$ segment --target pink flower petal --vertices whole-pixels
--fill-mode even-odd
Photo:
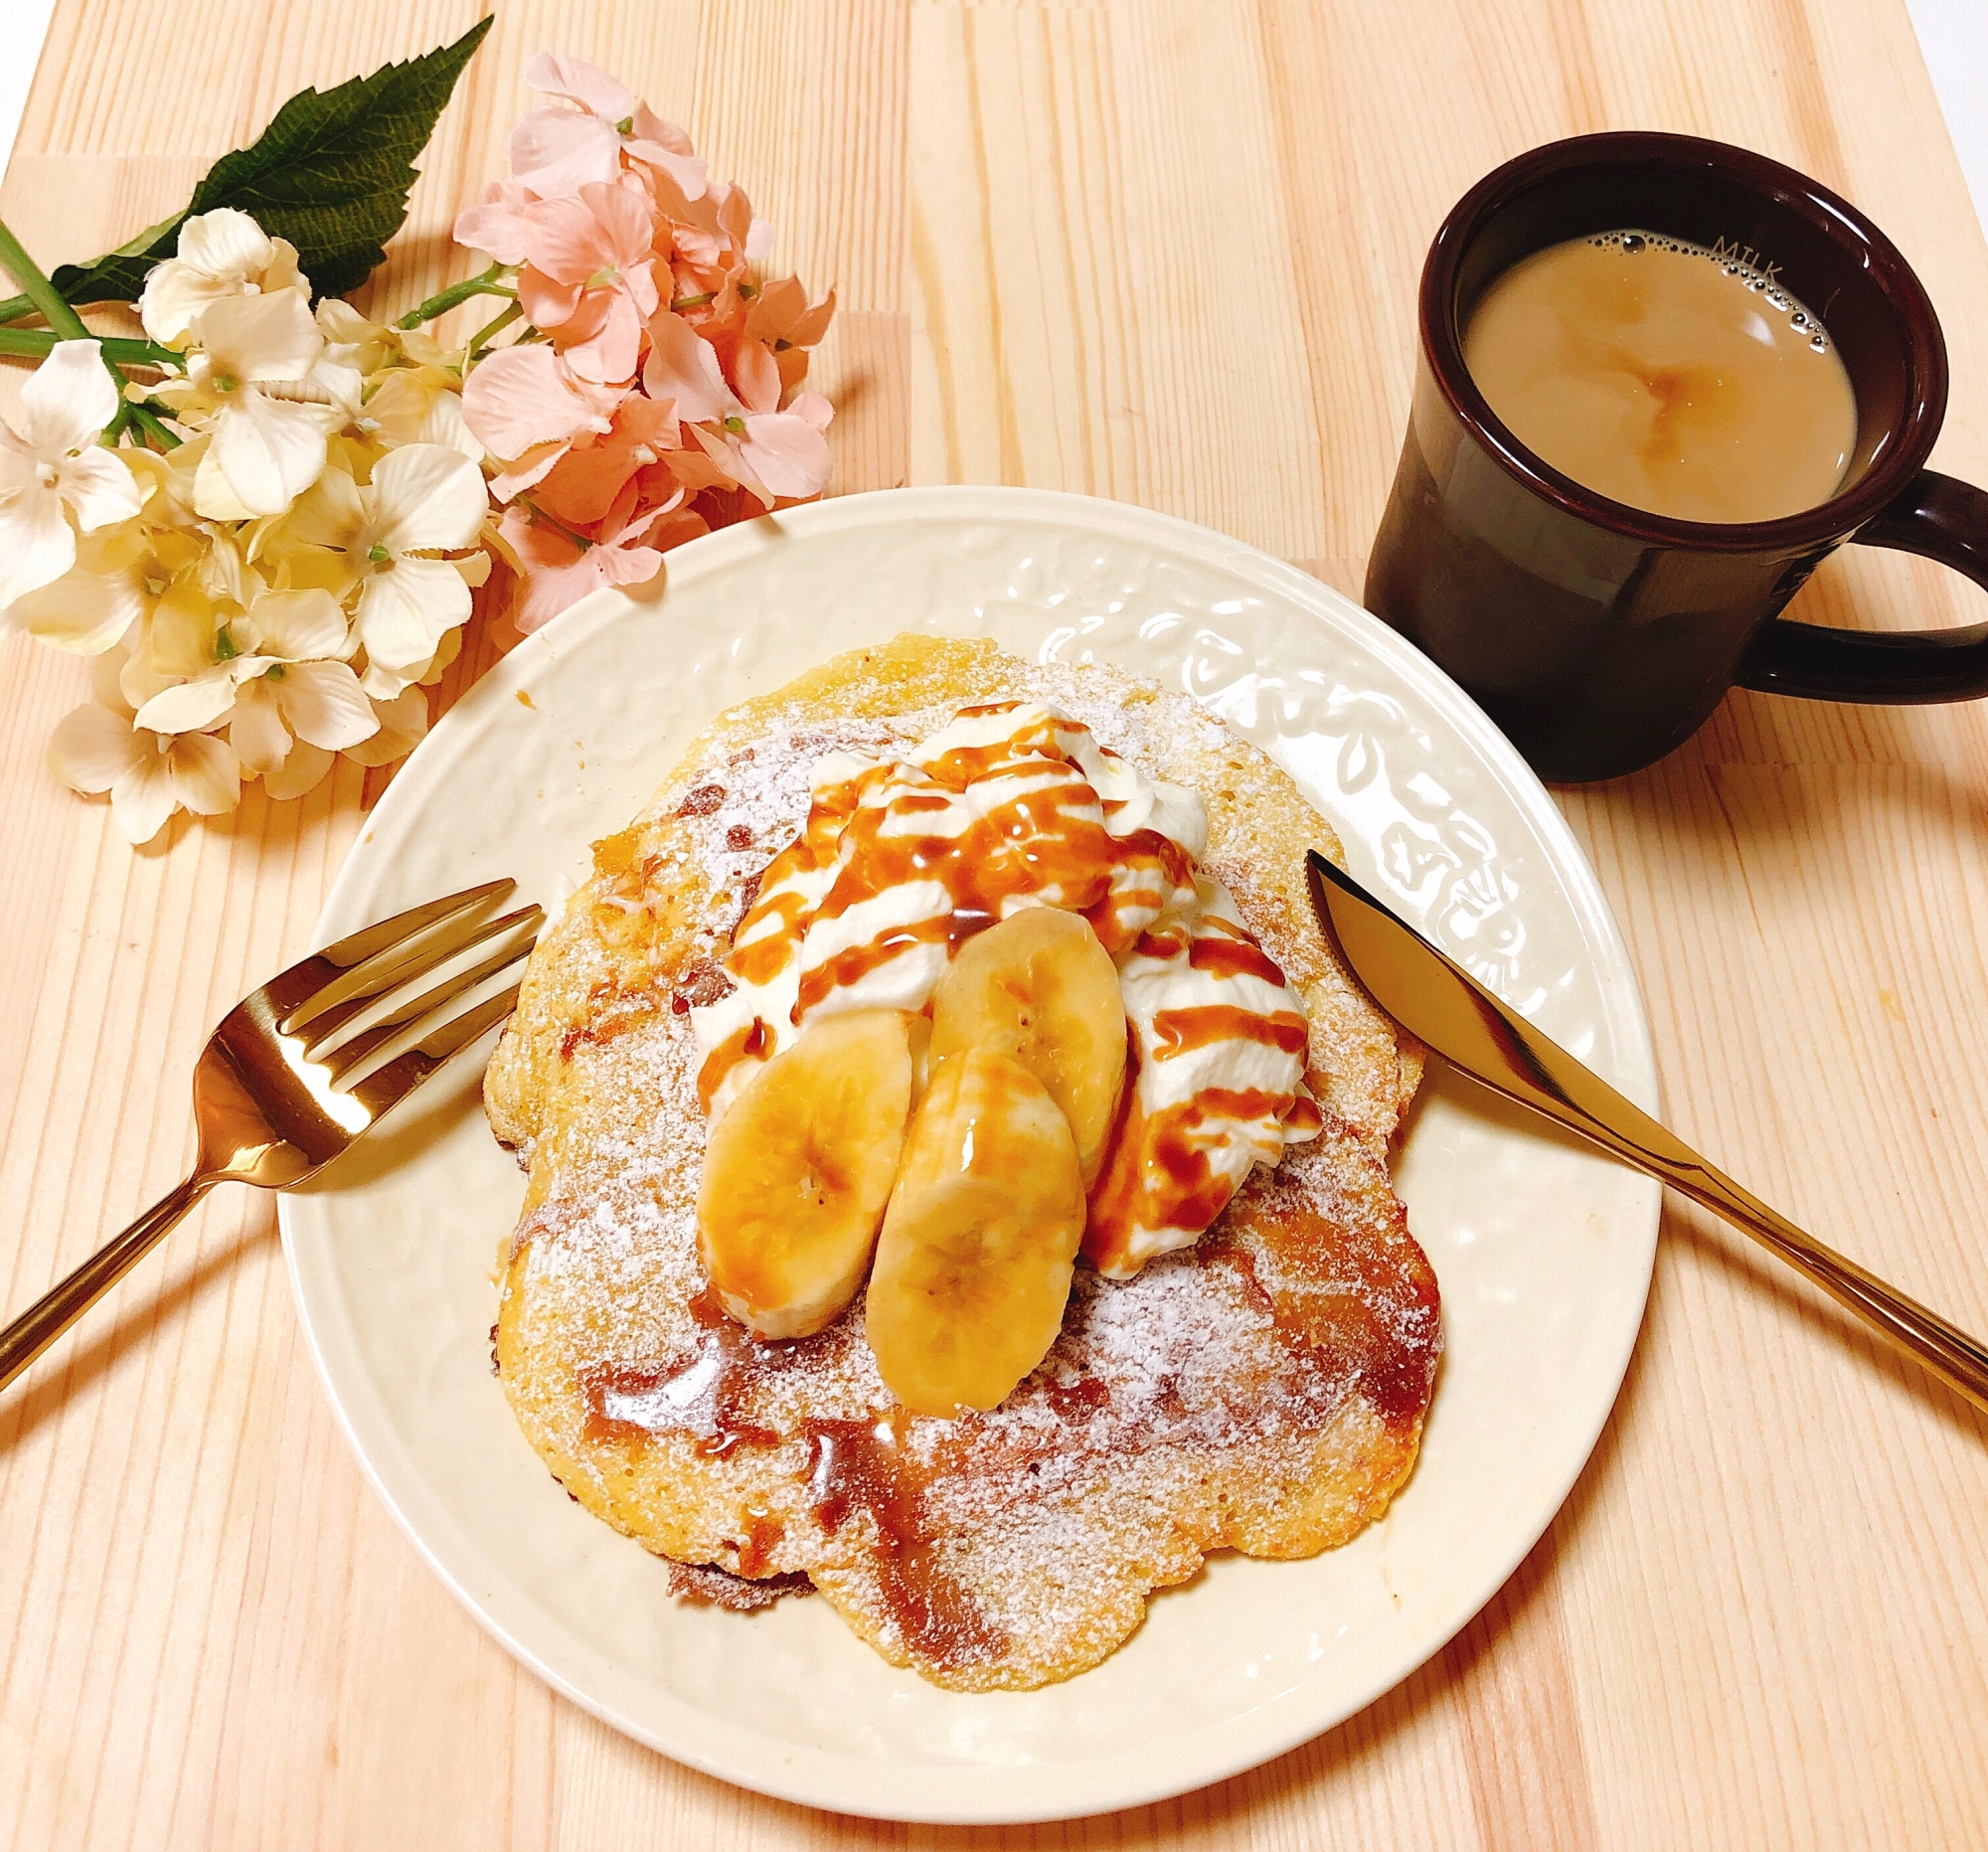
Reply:
[[[652,399],[675,399],[680,417],[688,421],[721,420],[743,410],[726,382],[715,351],[681,316],[664,309],[651,318],[648,325],[652,348],[643,370],[643,386]]]
[[[561,108],[547,108],[530,111],[519,121],[510,138],[509,151],[513,176],[545,200],[576,194],[583,184],[613,179],[620,171],[620,138],[609,122],[593,115]]]
[[[645,104],[637,104],[632,125],[634,137],[660,145],[669,152],[689,157],[695,153],[693,142],[687,132],[679,126],[662,118]]]
[[[569,453],[571,446],[566,442],[550,442],[524,451],[508,468],[501,470],[489,480],[491,495],[500,503],[509,501],[541,481]]]
[[[539,329],[550,332],[563,328],[576,312],[583,294],[580,281],[561,283],[537,268],[527,265],[518,277],[519,304],[529,322]]]
[[[631,383],[637,367],[642,323],[627,295],[617,291],[588,291],[582,309],[567,324],[567,335],[584,331],[578,342],[570,338],[561,347],[562,358],[579,378],[602,384]]]
[[[753,473],[779,499],[804,499],[819,494],[826,485],[831,467],[831,455],[821,430],[804,417],[783,414],[747,417],[741,448]]]
[[[564,96],[611,123],[627,118],[643,108],[633,94],[607,73],[586,62],[567,55],[541,52],[529,59],[523,71],[524,82],[531,89]]]
[[[612,250],[600,219],[581,197],[564,197],[544,199],[532,208],[529,253],[531,265],[559,283],[578,285],[612,258]],[[583,191],[609,193],[617,189],[589,185]]]
[[[569,440],[581,431],[604,432],[611,428],[611,414],[622,395],[577,379],[548,347],[535,345],[500,348],[471,369],[463,389],[463,413],[471,431],[495,456],[515,460],[539,444]]]
[[[788,414],[802,419],[819,430],[825,431],[833,417],[833,406],[823,395],[811,392],[798,394],[786,409]]]
[[[708,170],[703,158],[677,152],[654,140],[643,138],[630,138],[624,144],[628,154],[669,175],[686,200],[698,200],[709,189]]]
[[[458,214],[452,229],[455,242],[484,253],[501,263],[518,264],[526,261],[533,233],[530,209],[520,201],[491,198]]]
[[[610,185],[590,185],[581,189],[580,198],[596,223],[596,237],[606,258],[622,268],[649,258],[658,217],[654,202],[640,186],[630,182]]]
[[[781,386],[778,366],[770,349],[762,342],[748,339],[740,343],[734,359],[733,374],[739,396],[750,413],[773,414],[779,409]]]
[[[807,309],[805,291],[795,277],[786,277],[767,282],[751,305],[745,332],[754,339],[770,342],[788,337],[788,331]]]

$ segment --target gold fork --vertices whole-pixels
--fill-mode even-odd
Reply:
[[[510,1014],[518,984],[452,1017],[445,1008],[528,953],[544,917],[536,904],[490,920],[487,908],[516,886],[506,878],[427,903],[354,933],[305,958],[247,996],[213,1033],[197,1065],[193,1086],[199,1152],[191,1175],[0,1332],[0,1390],[4,1388],[222,1181],[285,1190],[317,1173],[453,1055]],[[346,1088],[339,1085],[371,1056],[433,1016],[441,1019],[403,1052]],[[402,1001],[393,994],[494,939],[497,945],[481,959]],[[337,1034],[384,1000],[382,1012],[340,1042]]]

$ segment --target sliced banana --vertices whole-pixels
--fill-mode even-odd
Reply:
[[[797,1041],[756,1073],[710,1132],[698,1204],[699,1241],[704,1262],[726,1310],[763,1338],[795,1338],[817,1332],[837,1316],[861,1287],[902,1157],[912,1090],[911,1017],[891,1009],[835,1015],[808,1023]]]
[[[1096,1180],[1116,1120],[1126,1064],[1126,1020],[1116,968],[1089,925],[1077,914],[1038,906],[1013,915],[968,939],[943,974],[934,993],[931,1056],[935,1062],[974,1046],[998,1050],[1018,1060],[1043,1084],[1070,1122],[1085,1187]]]
[[[866,1302],[867,1334],[886,1385],[911,1412],[951,1418],[965,1409],[992,1410],[1044,1359],[1059,1334],[1085,1215],[1084,1191],[1071,1127],[1044,1084],[1011,1055],[975,1047],[937,1062],[914,1117],[878,1248]]]

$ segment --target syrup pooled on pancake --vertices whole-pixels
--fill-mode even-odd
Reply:
[[[1192,706],[1106,669],[1028,665],[978,645],[910,638],[836,662],[721,720],[629,832],[600,846],[595,875],[543,944],[486,1085],[493,1124],[529,1161],[531,1186],[504,1282],[498,1342],[504,1384],[527,1434],[581,1503],[662,1555],[755,1579],[804,1574],[885,1656],[956,1688],[1030,1687],[1093,1665],[1136,1628],[1150,1591],[1192,1576],[1208,1549],[1299,1556],[1345,1541],[1380,1512],[1410,1469],[1441,1344],[1434,1282],[1386,1179],[1386,1141],[1414,1085],[1415,1061],[1328,957],[1300,910],[1302,850],[1329,835],[1274,766]],[[1144,774],[1197,792],[1209,805],[1205,871],[1227,886],[1236,916],[1303,1002],[1317,1134],[1252,1175],[1195,1250],[1156,1257],[1122,1283],[1080,1265],[1050,1354],[998,1407],[946,1420],[906,1413],[886,1390],[857,1304],[814,1336],[761,1343],[715,1305],[697,1244],[696,1203],[707,1137],[692,1013],[723,998],[732,937],[810,809],[810,769],[828,753],[900,759],[966,708],[1000,700],[1045,702]],[[1195,1028],[1153,1011],[1150,1047],[1191,1049]]]

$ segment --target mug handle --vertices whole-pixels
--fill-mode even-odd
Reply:
[[[1988,696],[1988,623],[1936,631],[1879,632],[1839,629],[1776,618],[1765,626],[1750,646],[1736,678],[1738,686],[1781,695],[1870,704],[1929,704]],[[1853,542],[1898,550],[1935,560],[1988,589],[1988,494],[1957,479],[1927,470],[1919,472],[1889,505],[1850,538]]]

